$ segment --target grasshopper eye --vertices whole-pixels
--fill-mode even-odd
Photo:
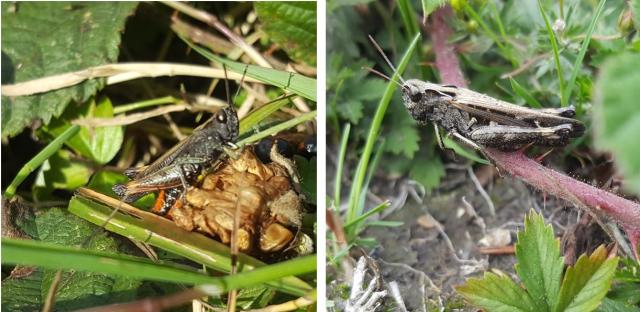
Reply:
[[[419,102],[422,99],[423,93],[418,90],[410,90],[410,97],[411,101],[415,102]]]
[[[226,122],[226,115],[222,113],[219,114],[218,113],[216,117],[219,122],[224,123]]]

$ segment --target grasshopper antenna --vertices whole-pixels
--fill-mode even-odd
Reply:
[[[362,67],[362,69],[366,70],[374,74],[379,76],[388,81],[395,83],[400,87],[402,88],[403,86],[403,84],[402,84],[396,80],[391,79],[391,78],[384,74],[372,68],[368,67]]]
[[[404,80],[390,60],[388,58],[376,41],[375,41],[371,35],[368,35],[368,37],[371,42],[380,54],[384,59],[388,66],[392,69],[394,74],[398,74],[398,76],[400,80],[403,84],[405,84],[405,80]]]
[[[240,90],[241,89],[245,79],[248,68],[248,64],[244,69],[239,84],[238,88],[234,96],[234,102],[235,100],[239,94]]]
[[[226,64],[223,63],[222,65],[225,78],[225,88],[227,104],[230,106],[233,106],[231,102],[230,95],[230,93],[228,79],[226,67]],[[234,99],[235,101],[235,98]]]

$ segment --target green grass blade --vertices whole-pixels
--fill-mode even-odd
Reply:
[[[346,151],[348,144],[348,140],[350,132],[351,124],[347,123],[344,128],[341,140],[339,155],[338,160],[335,177],[334,194],[334,205],[336,208],[339,207],[341,199],[341,179],[343,175],[343,168],[346,155]]]
[[[477,22],[484,31],[488,37],[490,37],[507,59],[511,62],[514,67],[517,67],[518,62],[515,58],[511,56],[511,54],[507,48],[503,44],[499,36],[491,29],[480,15],[467,3],[463,1],[463,6],[465,11],[470,18]]]
[[[595,14],[588,27],[586,35],[580,50],[578,56],[575,61],[571,75],[564,93],[562,93],[561,104],[562,107],[566,107],[571,96],[575,83],[575,81],[582,65],[583,60],[589,45],[596,23],[603,11],[606,0],[600,0]],[[576,110],[581,111],[580,106]]]
[[[309,112],[269,128],[265,130],[250,136],[236,143],[239,146],[243,146],[250,143],[255,142],[261,139],[275,134],[282,131],[293,127],[301,123],[311,120],[316,117],[317,111],[313,111]]]
[[[9,199],[13,197],[17,189],[22,182],[47,159],[61,148],[66,141],[75,135],[80,131],[80,126],[77,125],[73,125],[66,130],[59,136],[50,143],[33,158],[22,167],[14,179],[5,191],[4,195],[5,199]]]
[[[556,37],[540,0],[538,0],[539,9],[544,20],[545,24],[549,37],[550,42],[552,46],[556,68],[558,76],[559,85],[561,98],[561,103],[565,88],[564,76],[560,60],[558,45]]]
[[[130,104],[120,105],[113,108],[113,115],[123,113],[130,111],[148,107],[153,106],[177,103],[179,100],[172,96],[165,96],[167,97],[162,97],[148,100],[131,103]]]
[[[368,218],[369,217],[377,213],[382,211],[390,206],[390,201],[386,201],[370,210],[353,220],[349,222],[344,225],[345,230],[350,230],[354,225],[357,229],[357,225]]]
[[[474,153],[463,147],[457,142],[451,138],[445,136],[443,139],[443,144],[445,148],[453,150],[456,154],[464,157],[468,159],[482,164],[488,165],[492,164],[488,160],[479,157]]]
[[[524,88],[514,79],[513,78],[509,78],[511,85],[513,91],[519,96],[525,99],[525,100],[530,107],[538,108],[542,108],[542,105]]]
[[[397,1],[399,11],[400,11],[404,27],[407,32],[407,38],[409,39],[419,33],[419,25],[416,18],[417,14],[410,1],[406,0]]]
[[[74,247],[56,245],[33,240],[18,240],[6,238],[2,238],[2,264],[10,264],[31,265],[51,269],[71,269],[121,275],[135,278],[192,284],[214,284],[215,280],[208,276],[199,272],[161,262],[153,262],[147,259],[125,255],[87,250]]]
[[[251,113],[244,118],[240,121],[239,130],[240,136],[253,128],[266,118],[290,102],[290,98],[293,97],[293,94],[278,98],[262,106]]]
[[[147,259],[132,256],[85,250],[72,247],[53,245],[37,241],[2,238],[3,264],[16,264],[37,266],[52,269],[68,269],[109,274],[113,274],[148,280],[166,281],[175,283],[201,285],[203,284],[219,286],[222,293],[229,290],[258,285],[290,276],[304,274],[315,271],[316,259],[315,255],[298,258],[251,271],[238,274],[219,277],[213,277],[186,268],[159,262],[153,262]]]
[[[104,227],[108,230],[132,239],[145,242],[151,245],[184,257],[212,268],[217,271],[230,272],[230,254],[229,247],[212,239],[198,233],[190,232],[180,228],[171,221],[148,212],[137,209],[115,199],[101,196],[90,190],[80,189],[78,194],[72,198],[69,204],[69,211],[81,218],[98,225],[103,225],[112,213],[114,208],[119,206],[121,211],[115,214]],[[295,295],[300,295],[312,288],[308,284],[299,279],[292,277],[272,284],[274,288]],[[243,271],[266,265],[261,261],[240,253],[239,260]],[[94,198],[99,195],[99,199]]]
[[[382,121],[392,97],[397,87],[397,84],[390,82],[387,87],[379,104],[374,116],[361,157],[354,175],[353,183],[351,187],[349,199],[348,210],[345,220],[347,223],[355,219],[362,214],[362,209],[360,208],[359,201],[368,165],[374,145],[378,138]],[[391,80],[397,80],[399,76],[404,70],[408,64],[410,59],[420,40],[420,34],[416,34],[397,67],[398,71],[393,76]]]
[[[296,73],[282,71],[264,67],[236,62],[218,56],[201,47],[196,45],[184,38],[182,38],[191,48],[209,60],[224,64],[230,70],[237,73],[242,74],[246,71],[246,76],[256,79],[264,83],[272,85],[294,93],[315,102],[317,98],[316,87],[316,80]]]

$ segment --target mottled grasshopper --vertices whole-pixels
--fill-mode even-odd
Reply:
[[[237,139],[239,130],[238,125],[238,118],[235,110],[230,106],[220,111],[199,127],[188,137],[180,142],[150,165],[136,168],[129,168],[123,173],[132,180],[124,184],[118,184],[113,187],[113,191],[125,202],[132,202],[149,192],[164,191],[168,193],[167,199],[175,201],[189,185],[204,169],[212,165],[225,152],[225,148],[235,147],[234,143]],[[164,207],[171,207],[171,203],[166,203]]]
[[[569,139],[581,136],[584,131],[584,125],[579,121],[573,118],[575,111],[574,107],[558,108],[534,109],[520,106],[485,95],[468,89],[449,85],[440,85],[415,79],[405,80],[399,76],[402,83],[398,83],[402,90],[402,96],[405,107],[416,121],[421,124],[434,123],[438,137],[438,142],[442,147],[438,126],[444,129],[446,133],[479,150],[483,147],[497,148],[503,150],[515,150],[528,145],[551,146],[562,146],[567,144]],[[374,45],[395,73],[396,69],[373,38],[369,37]]]

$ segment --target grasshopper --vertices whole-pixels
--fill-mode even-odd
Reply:
[[[131,180],[125,184],[118,184],[113,187],[113,191],[125,202],[130,203],[150,192],[165,191],[172,195],[166,198],[174,202],[179,197],[192,181],[196,179],[201,172],[215,163],[225,152],[227,148],[235,148],[234,143],[237,139],[239,131],[238,124],[238,118],[235,110],[230,106],[223,109],[213,116],[203,124],[194,130],[192,134],[173,147],[150,165],[141,167],[127,169],[124,173]],[[163,207],[171,207],[172,202],[167,202]],[[167,211],[160,211],[161,214]]]
[[[483,147],[495,148],[503,150],[516,150],[528,145],[547,146],[565,146],[571,138],[579,137],[584,133],[585,127],[580,121],[573,119],[575,112],[573,106],[562,108],[533,109],[520,106],[485,95],[468,89],[449,85],[441,85],[415,79],[406,80],[399,76],[401,83],[394,81],[373,69],[372,71],[401,86],[404,105],[414,119],[420,124],[425,125],[429,123],[434,123],[439,145],[442,147],[438,126],[446,131],[447,136],[452,136],[476,149],[481,151]],[[398,72],[373,38],[369,36],[373,44],[394,72]]]

